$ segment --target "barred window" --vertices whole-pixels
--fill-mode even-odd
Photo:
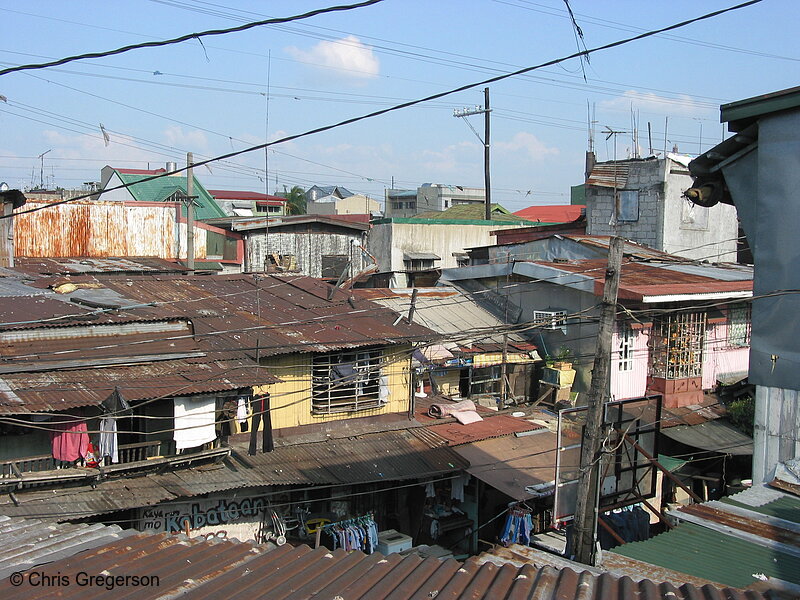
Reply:
[[[665,316],[655,321],[650,339],[650,375],[667,379],[677,379],[701,376],[706,323],[706,314],[702,312],[684,312]]]
[[[618,333],[618,350],[619,356],[618,371],[629,371],[633,370],[634,344],[635,335],[630,326],[622,324]]]
[[[727,341],[729,347],[745,347],[750,345],[750,338],[751,308],[750,304],[738,304],[728,308],[728,320],[727,318],[728,332]]]
[[[382,406],[386,400],[385,386],[381,376],[381,364],[382,350],[373,348],[362,350],[320,355],[313,358],[312,365],[312,414],[327,414],[345,412],[353,412]]]

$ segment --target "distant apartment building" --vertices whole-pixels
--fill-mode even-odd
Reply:
[[[455,206],[466,204],[481,204],[485,202],[485,192],[483,188],[473,188],[442,184],[425,183],[415,190],[390,189],[386,191],[385,217],[407,218],[423,212],[438,211],[444,211]]]

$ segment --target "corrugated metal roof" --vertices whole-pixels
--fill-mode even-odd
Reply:
[[[713,581],[726,586],[744,588],[758,581],[752,576],[759,573],[800,585],[800,556],[793,555],[753,543],[692,523],[684,523],[647,541],[630,543],[614,548],[614,553]]]
[[[535,495],[527,492],[526,487],[555,481],[556,445],[557,438],[554,433],[547,431],[528,436],[496,438],[457,446],[453,449],[470,463],[468,470],[472,475],[516,500],[527,500]],[[578,465],[580,448],[565,451],[561,456],[572,465]]]
[[[444,287],[418,288],[413,321],[446,336],[463,335],[463,331],[473,331],[472,335],[444,344],[448,349],[453,350],[459,348],[468,349],[475,346],[477,351],[490,352],[502,351],[503,335],[496,332],[504,326],[502,321],[480,306],[474,298],[454,288]],[[403,315],[408,315],[411,305],[411,293],[401,290],[383,291],[379,294],[370,290],[365,290],[372,301]],[[510,332],[508,336],[508,341],[513,349],[528,351],[537,349],[518,333]]]
[[[46,563],[62,559],[88,549],[98,547],[132,535],[133,531],[123,531],[119,526],[107,526],[100,524],[60,524],[33,519],[12,518],[0,514],[0,580],[9,576],[12,572],[24,570]]]
[[[39,258],[17,257],[15,261],[15,270],[32,274],[47,275],[83,273],[171,273],[188,271],[185,267],[164,259],[153,257],[113,257],[103,258],[91,257]]]
[[[545,428],[522,418],[513,417],[509,415],[498,415],[485,418],[481,421],[464,425],[457,423],[449,423],[428,426],[426,429],[446,440],[450,446],[455,446],[468,443]]]
[[[743,433],[725,421],[726,420],[711,420],[695,425],[683,425],[671,427],[662,430],[663,434],[678,442],[697,448],[725,454],[738,455],[753,455],[753,439]]]
[[[311,598],[354,600],[399,598],[408,599],[436,598],[501,600],[550,598],[592,600],[685,600],[701,598],[708,600],[755,600],[763,598],[761,594],[692,586],[657,585],[650,581],[634,583],[630,579],[545,567],[480,564],[474,559],[461,563],[451,559],[422,558],[417,555],[366,555],[358,551],[350,552],[285,545],[275,549],[227,540],[207,541],[163,534],[138,534],[48,565],[45,571],[57,573],[74,583],[79,572],[95,575],[134,575],[157,578],[157,585],[120,587],[115,593],[124,593],[126,598],[181,597],[189,600],[224,597],[232,600],[242,598],[288,599]],[[71,592],[85,600],[108,597],[109,591],[103,586],[59,588],[29,585],[25,579],[18,587],[6,579],[0,582],[0,592],[7,600],[48,598],[55,592]]]
[[[629,262],[623,264],[618,295],[619,299],[641,301],[651,298],[663,298],[663,301],[680,300],[693,296],[713,294],[729,294],[737,297],[745,293],[752,294],[752,278],[744,280],[722,280],[716,276],[716,270],[713,266],[701,272],[683,272],[673,269],[673,265],[661,265],[657,267],[650,264]],[[595,279],[595,295],[602,295],[602,288],[605,274],[606,260],[586,259],[555,263],[551,262],[533,261],[538,264],[566,272],[583,273]],[[703,265],[698,265],[697,269],[704,269]]]
[[[630,161],[607,161],[609,162],[596,163],[587,179],[586,184],[591,186],[624,188],[626,184],[630,168]]]
[[[233,456],[218,463],[174,470],[170,472],[130,475],[124,479],[102,480],[93,484],[59,490],[57,496],[53,491],[21,490],[16,492],[16,502],[0,496],[0,515],[46,517],[62,521],[151,505],[178,497],[191,497],[209,493],[244,488],[255,488],[272,485],[342,485],[421,478],[460,472],[467,468],[468,462],[446,446],[430,442],[412,429],[380,432],[349,438],[332,438],[325,441],[289,446],[278,446],[271,452],[248,456],[246,443],[232,443]]]
[[[537,221],[551,224],[572,222],[581,217],[585,210],[585,205],[575,205],[567,204],[565,205],[547,205],[531,206],[514,212],[515,215],[530,221]]]

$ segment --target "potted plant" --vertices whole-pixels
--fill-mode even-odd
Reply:
[[[561,387],[567,387],[572,385],[574,381],[576,373],[572,367],[571,352],[568,348],[562,347],[553,355],[548,355],[545,360],[546,367],[543,374],[543,381]]]

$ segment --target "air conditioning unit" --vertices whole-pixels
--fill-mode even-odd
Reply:
[[[545,311],[534,311],[533,318],[539,327],[546,330],[560,330],[566,334],[566,320],[567,312],[563,310],[549,310]]]

